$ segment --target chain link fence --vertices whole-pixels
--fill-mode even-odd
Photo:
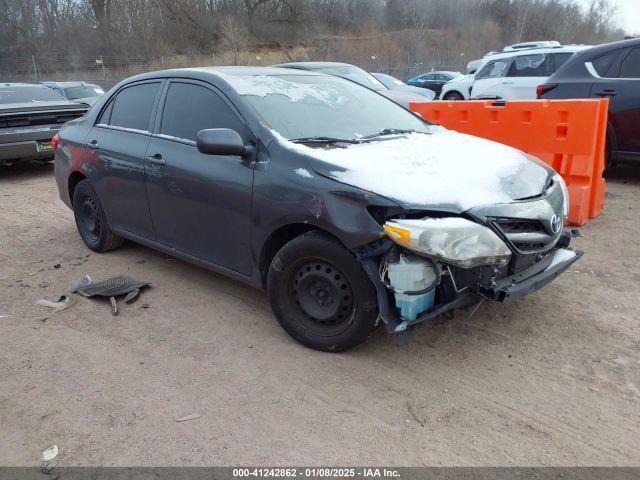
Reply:
[[[99,85],[107,90],[123,79],[136,74],[162,69],[220,65],[229,64],[214,54],[199,54],[197,55],[184,55],[137,57],[116,57],[105,55],[86,57],[64,55],[20,57],[3,56],[0,65],[0,82],[30,82],[80,80]],[[383,67],[371,61],[364,61],[355,64],[368,71],[386,73],[404,81],[428,71],[447,70],[464,72],[465,67],[461,65],[446,66],[429,64],[424,62],[414,65]],[[264,67],[264,62],[259,55],[255,55],[255,61],[246,63]]]

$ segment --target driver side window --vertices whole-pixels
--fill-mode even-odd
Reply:
[[[236,131],[243,137],[244,128],[237,116],[219,95],[205,86],[183,82],[172,82],[169,87],[164,105],[160,130],[160,134],[183,140],[195,142],[197,132],[204,129],[219,128],[229,128]]]
[[[509,64],[508,60],[496,60],[485,65],[477,74],[475,80],[479,80],[489,78],[503,77],[505,73]]]

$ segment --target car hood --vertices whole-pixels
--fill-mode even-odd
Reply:
[[[474,77],[474,74],[470,74],[455,78],[445,83],[448,84],[452,84],[470,80],[471,79]]]
[[[410,85],[406,85],[395,89],[409,92],[422,97],[423,102],[425,98],[431,100],[435,99],[435,92],[427,88],[416,87]]]
[[[292,143],[280,138],[288,146],[306,155],[312,168],[322,176],[387,197],[408,209],[433,209],[459,213],[475,207],[509,202],[540,195],[549,183],[553,170],[538,160],[518,150],[502,144],[447,130],[441,127],[431,127],[429,134],[417,133],[382,137],[378,140],[367,143],[340,145],[344,147],[317,148]]]
[[[413,102],[421,102],[428,101],[425,96],[414,92],[402,89],[387,89],[385,90],[379,90],[378,92],[396,103],[406,108],[409,108],[409,104]]]
[[[86,97],[74,99],[72,101],[76,103],[80,103],[92,106],[102,97],[100,96],[92,96],[90,97]]]

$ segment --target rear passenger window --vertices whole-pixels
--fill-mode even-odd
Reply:
[[[631,50],[631,51],[622,62],[620,72],[620,78],[636,78],[640,79],[640,48],[635,48]]]
[[[232,128],[242,135],[242,125],[236,115],[218,94],[207,88],[196,84],[173,82],[168,89],[163,111],[160,133],[181,139],[195,141],[197,132],[204,129],[217,128]]]
[[[567,60],[573,56],[573,53],[568,52],[566,53],[556,53],[552,54],[552,55],[554,59],[554,67],[553,72],[557,71]]]
[[[591,62],[595,70],[600,77],[605,77],[610,68],[613,64],[617,58],[619,54],[619,50],[599,56]]]
[[[160,82],[155,82],[131,86],[125,88],[118,93],[110,106],[106,109],[101,118],[100,123],[107,123],[112,126],[127,128],[143,131],[148,131],[154,102],[160,86]],[[110,111],[110,119],[106,122],[105,114]]]
[[[544,54],[535,54],[531,55],[523,55],[515,57],[508,74],[509,77],[544,77],[550,75],[550,69],[547,68],[548,64],[548,56]]]

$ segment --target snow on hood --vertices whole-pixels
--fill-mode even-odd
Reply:
[[[328,148],[315,148],[290,142],[278,135],[279,141],[307,156],[313,169],[318,173],[349,185],[373,192],[394,200],[408,208],[427,208],[440,207],[447,210],[464,211],[474,207],[508,202],[541,194],[547,184],[551,170],[537,162],[521,151],[498,143],[432,126],[429,134],[415,133],[390,137],[384,137],[372,142]]]

